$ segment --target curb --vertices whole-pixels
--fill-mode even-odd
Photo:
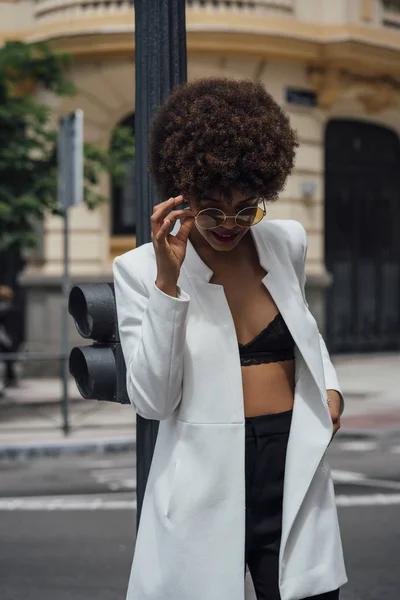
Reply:
[[[0,460],[8,460],[31,459],[47,457],[51,457],[55,458],[66,455],[75,455],[100,454],[127,452],[131,452],[136,450],[136,437],[105,438],[82,440],[65,440],[58,442],[45,442],[31,443],[0,445]]]
[[[38,442],[15,444],[8,444],[0,445],[0,461],[7,460],[23,460],[49,457],[54,458],[67,455],[109,454],[113,453],[132,452],[136,451],[136,436],[130,436],[128,437],[121,437],[80,440],[64,440],[57,442]],[[381,438],[400,435],[400,429],[353,429],[348,428],[339,430],[335,437],[335,440],[344,439],[350,439],[365,440]]]

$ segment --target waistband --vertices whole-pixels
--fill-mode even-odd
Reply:
[[[245,417],[245,423],[246,437],[251,436],[251,437],[263,435],[276,434],[288,434],[290,430],[293,410],[289,410],[281,413],[268,414],[250,417]]]

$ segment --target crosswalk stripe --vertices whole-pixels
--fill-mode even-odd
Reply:
[[[350,507],[373,506],[379,506],[400,505],[400,494],[372,494],[370,495],[354,495],[356,496],[341,495],[337,496],[336,499],[337,506],[342,507]]]
[[[4,498],[0,499],[0,512],[5,511],[87,511],[112,510],[126,510],[135,511],[137,507],[135,499],[106,498],[85,496],[61,496],[57,497],[36,497]],[[368,495],[337,495],[336,500],[337,506],[343,508],[347,508],[367,506],[383,506],[400,505],[400,494],[372,494]]]
[[[0,499],[0,511],[50,511],[99,510],[136,510],[136,500],[117,499],[92,498],[85,496],[75,496],[71,497],[68,496],[64,497],[38,497],[7,498]]]
[[[376,441],[344,441],[336,443],[338,448],[343,451],[358,452],[373,451],[378,449],[379,445]]]

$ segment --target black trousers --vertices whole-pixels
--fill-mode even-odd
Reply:
[[[283,489],[286,453],[292,415],[292,410],[282,413],[246,418],[246,535],[245,560],[253,579],[257,600],[281,600],[278,581],[279,555],[281,536]],[[339,589],[331,592],[313,596],[314,599],[325,600],[337,600],[339,596]]]

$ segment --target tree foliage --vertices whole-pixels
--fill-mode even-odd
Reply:
[[[37,90],[46,89],[59,96],[74,95],[78,91],[66,75],[72,61],[68,55],[54,52],[46,43],[27,44],[19,41],[11,41],[0,48],[0,251],[16,245],[22,249],[35,246],[37,242],[37,223],[47,215],[61,212],[57,204],[57,131],[52,123],[51,108],[35,99]],[[129,128],[115,129],[109,151],[88,143],[84,143],[84,199],[90,210],[108,199],[95,191],[101,174],[107,172],[120,183],[124,181],[126,165],[134,158],[134,138]]]

